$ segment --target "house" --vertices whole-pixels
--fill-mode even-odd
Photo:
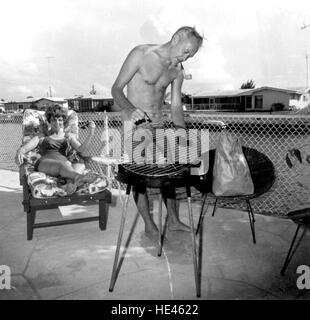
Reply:
[[[6,111],[9,112],[23,111],[23,110],[31,108],[31,109],[46,110],[48,107],[57,103],[63,105],[67,104],[67,102],[64,98],[54,97],[41,97],[37,98],[28,98],[24,100],[18,101],[13,101],[4,103]]]
[[[310,106],[310,88],[304,87],[296,87],[294,88],[289,88],[292,90],[296,91],[296,94],[293,94],[290,101],[290,106],[292,109],[296,109],[298,110],[303,109]]]
[[[214,92],[202,91],[192,95],[185,100],[187,110],[210,110],[233,111],[239,111],[243,112],[248,111],[274,111],[289,110],[291,95],[299,95],[297,91],[293,90],[277,88],[264,86],[262,87],[251,89],[243,89],[224,91],[218,91]]]
[[[105,111],[116,111],[118,110],[114,110],[114,101],[112,97],[113,96],[105,95],[106,96],[100,95],[79,95],[65,99],[68,101],[69,108],[71,108],[78,112],[84,112]]]

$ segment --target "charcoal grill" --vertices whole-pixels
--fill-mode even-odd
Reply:
[[[192,247],[196,292],[197,297],[200,297],[201,293],[201,288],[199,279],[201,264],[198,260],[197,256],[196,239],[196,234],[194,228],[194,223],[191,202],[191,192],[190,187],[192,183],[191,174],[191,168],[200,166],[200,163],[174,163],[158,164],[154,163],[150,164],[144,163],[122,163],[118,165],[118,171],[116,178],[119,182],[127,184],[125,199],[123,203],[122,214],[119,231],[110,284],[109,291],[112,292],[114,288],[120,265],[119,257],[124,228],[127,212],[129,198],[132,186],[142,184],[149,188],[156,188],[169,187],[173,188],[180,187],[185,187],[187,196],[188,211],[191,233]],[[158,224],[159,228],[158,249],[158,256],[161,256],[163,243],[162,224],[162,194],[159,192],[159,219]],[[224,127],[223,123],[219,121],[213,121],[212,123]]]
[[[117,180],[127,185],[125,199],[123,206],[122,215],[114,261],[112,274],[109,291],[113,291],[116,280],[119,261],[119,257],[120,249],[125,223],[130,192],[133,185],[143,184],[147,187],[152,188],[160,188],[169,186],[173,188],[178,187],[186,187],[188,208],[190,227],[191,231],[193,259],[194,267],[196,290],[197,297],[200,297],[200,284],[198,280],[198,271],[197,254],[193,216],[191,201],[190,181],[189,178],[191,165],[168,165],[164,167],[151,165],[144,165],[124,164],[119,166],[119,171],[116,177]],[[162,226],[162,204],[163,200],[161,192],[159,194],[159,209],[158,224],[159,228],[158,249],[158,256],[161,256],[163,243]]]

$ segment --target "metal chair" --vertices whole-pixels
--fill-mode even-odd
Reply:
[[[254,149],[246,147],[242,148],[248,164],[254,186],[254,193],[249,195],[233,196],[215,196],[212,192],[213,169],[215,158],[215,149],[210,150],[209,159],[209,170],[203,181],[194,185],[196,189],[204,195],[202,206],[197,229],[198,232],[204,217],[205,212],[204,207],[208,196],[215,198],[214,206],[212,214],[214,217],[217,206],[219,200],[226,202],[240,202],[244,201],[246,203],[249,219],[253,242],[254,244],[256,243],[255,228],[255,220],[253,211],[250,200],[256,198],[265,193],[271,188],[275,181],[275,170],[272,162],[266,155]]]
[[[287,214],[288,218],[292,219],[292,221],[296,223],[297,227],[294,235],[287,255],[285,261],[281,270],[281,275],[284,275],[287,268],[292,258],[300,244],[305,235],[308,230],[309,233],[310,229],[310,207],[304,209],[292,211]],[[301,231],[301,235],[295,246],[294,246],[296,239],[297,241],[299,231]]]
[[[288,252],[282,268],[280,272],[283,276],[292,258],[300,244],[306,233],[306,232],[310,230],[310,207],[305,207],[305,208],[297,210],[290,211],[287,215],[287,217],[297,224],[297,227],[294,235]],[[306,165],[307,167],[310,163],[308,160],[309,158],[309,150],[306,145],[298,149],[293,149],[289,150],[285,158],[288,168],[291,169],[296,167]],[[301,231],[301,235],[298,240],[296,244],[295,243],[298,237],[299,231]],[[305,173],[306,172],[302,171],[302,177],[305,178]],[[304,184],[299,181],[300,185],[304,186]]]

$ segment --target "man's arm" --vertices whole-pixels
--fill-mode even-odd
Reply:
[[[123,91],[126,85],[130,82],[134,75],[138,72],[140,64],[141,59],[143,54],[142,50],[138,47],[135,47],[129,54],[123,64],[117,78],[114,83],[112,87],[111,93],[113,98],[116,103],[126,114],[129,118],[130,116],[133,121],[141,120],[139,119],[144,118],[145,115],[143,111],[137,108],[128,100]]]
[[[177,77],[171,84],[171,114],[172,120],[176,126],[179,126],[185,128],[184,114],[182,105],[181,96],[181,90],[183,82],[183,74],[180,67],[180,69]]]

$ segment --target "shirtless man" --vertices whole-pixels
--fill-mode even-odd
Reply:
[[[138,121],[145,120],[147,114],[153,124],[159,124],[162,120],[162,111],[166,89],[171,83],[171,118],[176,126],[185,128],[184,115],[181,100],[181,89],[184,77],[181,63],[194,56],[202,44],[203,39],[193,27],[182,27],[175,32],[170,41],[161,45],[139,45],[132,50],[127,57],[112,88],[111,92],[115,102],[122,110],[124,120],[130,120],[134,124]],[[150,214],[148,198],[145,188],[140,188],[134,187],[134,197],[139,211],[145,223],[145,231],[148,236],[153,239],[158,239],[158,230]],[[179,220],[175,197],[175,190],[167,192],[162,192],[167,209],[168,217],[168,226],[169,230],[180,231],[187,231],[190,229]],[[127,98],[123,91],[127,85]]]

